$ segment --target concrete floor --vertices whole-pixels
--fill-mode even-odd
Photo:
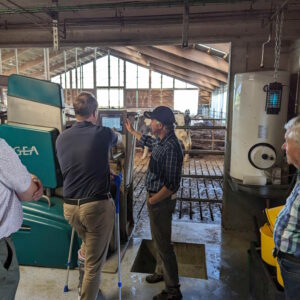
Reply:
[[[243,233],[222,231],[220,225],[180,222],[173,222],[173,223],[173,229],[172,240],[179,242],[188,242],[205,244],[206,250],[206,259],[208,280],[188,278],[181,277],[180,280],[183,298],[191,300],[196,299],[203,299],[207,300],[216,299],[249,299],[248,279],[247,250],[249,247],[249,241]],[[78,270],[74,270],[70,271],[69,286],[71,290],[67,293],[63,292],[66,274],[65,270],[32,267],[21,267],[21,278],[16,297],[17,300],[62,299],[77,299]],[[145,274],[129,272],[135,258],[142,239],[151,239],[148,221],[142,224],[138,224],[141,230],[136,230],[125,254],[122,261],[122,299],[150,299],[164,288],[163,282],[152,285],[145,282]],[[101,288],[107,300],[114,299],[118,299],[117,274],[102,273],[102,279]]]

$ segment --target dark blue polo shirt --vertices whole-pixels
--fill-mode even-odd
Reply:
[[[111,147],[117,143],[118,139],[117,135],[109,127],[101,127],[85,121],[76,123],[71,127],[60,134],[56,142],[56,146],[57,156],[63,177],[63,195],[67,198],[75,198],[96,197],[110,192],[110,180],[109,155]]]

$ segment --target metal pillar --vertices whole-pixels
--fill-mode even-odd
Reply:
[[[153,70],[149,69],[149,86],[148,101],[148,106],[151,107],[152,97],[152,71]]]
[[[0,104],[4,104],[4,98],[3,89],[4,88],[0,87]],[[1,76],[3,72],[2,65],[2,51],[0,48],[0,74]]]
[[[44,72],[45,80],[50,80],[50,71],[49,54],[49,50],[48,48],[44,48]]]
[[[93,69],[93,88],[94,94],[97,100],[97,90],[96,75],[96,68],[97,52],[97,48],[94,48],[94,54]]]
[[[19,74],[18,63],[18,50],[16,47],[15,51],[15,55],[16,67],[16,74]]]
[[[76,72],[75,72],[76,88],[76,97],[78,94],[78,69],[77,71],[78,67],[78,50],[79,49],[75,48],[75,68]]]
[[[110,102],[110,89],[111,81],[110,62],[110,50],[108,50],[108,105],[109,109],[111,107]]]
[[[67,73],[66,75],[67,69],[67,62],[66,55],[66,51],[65,49],[63,53],[64,55],[64,73],[65,71],[64,76],[65,86],[64,93],[65,101],[67,102],[68,97],[67,88]]]
[[[137,85],[136,90],[136,107],[137,109],[139,105],[138,104],[138,98],[139,94],[138,89],[138,65],[136,65],[136,85],[137,83],[136,87]]]
[[[83,66],[80,58],[79,62],[80,66],[80,93],[82,91],[83,87]]]
[[[160,104],[162,104],[162,98],[163,94],[162,96],[163,92],[163,76],[161,73],[160,77],[161,75],[161,80],[160,95]]]
[[[120,60],[118,57],[118,108],[120,108]]]
[[[0,48],[0,74],[1,76],[3,71],[2,70],[2,51]]]

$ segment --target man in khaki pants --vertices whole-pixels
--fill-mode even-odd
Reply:
[[[74,227],[81,238],[83,242],[79,253],[80,257],[85,257],[85,269],[81,292],[81,299],[86,300],[95,300],[99,291],[100,281],[101,269],[106,257],[115,219],[115,206],[110,194],[110,181],[109,152],[112,146],[116,144],[120,139],[120,135],[118,135],[108,127],[101,127],[96,124],[98,116],[98,102],[92,94],[87,92],[82,92],[73,102],[76,118],[76,122],[71,128],[64,131],[58,138],[56,143],[57,155],[60,166],[63,176],[64,214],[69,223]]]

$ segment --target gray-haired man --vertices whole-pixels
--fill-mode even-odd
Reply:
[[[16,256],[14,245],[10,237],[10,235],[18,231],[22,224],[23,216],[22,206],[20,201],[36,201],[40,199],[43,193],[43,186],[37,177],[31,175],[26,168],[21,162],[18,156],[12,148],[2,139],[0,139],[0,299],[5,299],[7,300],[14,299],[19,280],[19,268]]]
[[[284,207],[276,219],[273,235],[275,244],[274,255],[277,256],[284,284],[286,298],[291,300],[299,298],[300,292],[300,182],[298,178],[293,190],[287,199]],[[300,116],[299,116],[289,121],[285,126],[286,132],[285,137],[285,141],[282,147],[285,150],[287,158],[287,162],[294,165],[298,170],[300,167]]]

